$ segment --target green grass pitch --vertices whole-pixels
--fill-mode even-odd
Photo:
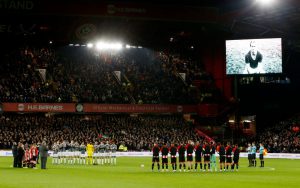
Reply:
[[[157,168],[155,172],[151,172],[151,158],[145,157],[134,158],[124,157],[117,158],[118,165],[114,166],[104,166],[58,165],[52,165],[50,157],[47,166],[48,170],[35,169],[16,169],[11,167],[12,161],[12,157],[0,157],[0,187],[11,188],[27,188],[42,188],[46,187],[53,188],[59,187],[68,188],[78,188],[84,187],[91,188],[95,187],[114,188],[131,188],[135,187],[142,188],[148,188],[152,187],[159,188],[167,187],[176,188],[194,188],[198,187],[205,188],[214,188],[212,187],[229,188],[261,188],[295,188],[300,186],[300,160],[280,159],[266,159],[265,168],[254,167],[248,168],[246,158],[242,158],[240,162],[240,168],[238,172],[157,172]],[[145,164],[142,169],[141,164]]]

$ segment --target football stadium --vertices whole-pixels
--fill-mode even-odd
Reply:
[[[75,187],[129,187],[237,187],[278,188],[299,186],[300,164],[300,73],[300,2],[296,0],[195,0],[178,1],[164,0],[159,1],[115,0],[98,1],[94,0],[0,0],[0,39],[2,47],[0,53],[0,187],[8,188],[19,187]]]

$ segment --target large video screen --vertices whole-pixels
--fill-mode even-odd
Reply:
[[[226,75],[236,75],[257,74],[261,74],[282,73],[282,42],[281,38],[270,38],[266,39],[254,39],[232,40],[226,40]]]

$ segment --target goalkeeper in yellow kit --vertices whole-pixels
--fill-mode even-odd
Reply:
[[[93,160],[94,146],[90,143],[92,142],[89,142],[86,147],[87,157],[87,158],[86,164],[93,164]]]

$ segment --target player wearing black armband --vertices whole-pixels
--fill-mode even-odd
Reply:
[[[153,155],[152,160],[152,170],[153,172],[155,163],[157,163],[158,171],[160,171],[159,156],[160,149],[158,145],[159,144],[154,144],[154,148],[153,146],[152,150]]]
[[[165,145],[167,144],[164,144],[161,149],[162,159],[162,173],[164,170],[165,165],[166,167],[166,171],[168,171],[168,156],[169,150],[167,146]]]
[[[226,161],[226,170],[228,170],[232,163],[232,147],[231,147],[229,142],[228,141],[226,148],[225,147]]]
[[[220,162],[220,171],[224,170],[225,172],[225,165],[226,153],[225,148],[223,143],[222,142],[218,149],[219,156]]]
[[[237,144],[236,143],[235,148],[234,146],[232,153],[233,151],[233,163],[231,168],[232,172],[234,170],[234,166],[236,166],[236,171],[238,171],[239,165],[239,159],[240,151]]]
[[[187,161],[188,171],[192,170],[193,155],[194,147],[193,142],[190,140],[186,146],[187,156]]]
[[[185,152],[186,150],[182,143],[181,143],[179,147],[178,146],[179,161],[179,169],[180,173],[183,165],[184,171],[185,171],[186,166],[185,165]]]
[[[177,169],[177,156],[176,158],[177,152],[177,148],[173,145],[175,144],[171,144],[171,146],[169,150],[170,151],[171,159],[171,163],[173,171],[174,173]]]
[[[204,170],[202,171],[206,171],[206,165],[208,168],[208,172],[210,169],[210,152],[211,154],[210,150],[210,146],[206,141],[205,144],[203,146],[204,164]]]
[[[200,170],[202,170],[202,152],[203,148],[201,144],[200,146],[199,140],[196,144],[195,149],[195,171],[197,170],[198,162],[200,165]]]

